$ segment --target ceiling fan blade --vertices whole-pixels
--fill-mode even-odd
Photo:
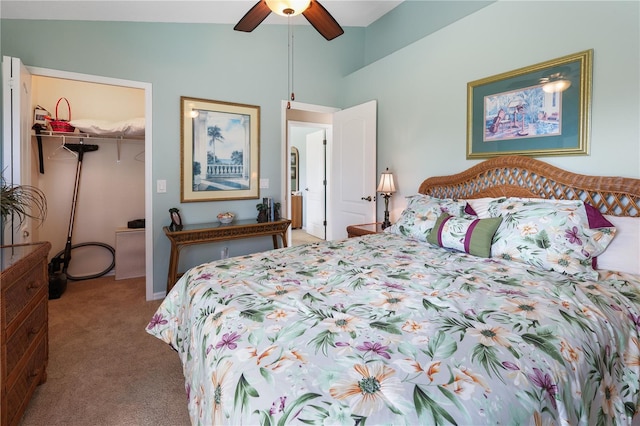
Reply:
[[[251,32],[271,13],[271,9],[269,8],[264,0],[261,0],[256,4],[243,16],[239,22],[235,25],[234,30],[246,32]]]
[[[302,13],[315,29],[324,37],[328,40],[331,40],[343,34],[345,32],[328,11],[316,0],[311,0],[309,7],[304,11]]]

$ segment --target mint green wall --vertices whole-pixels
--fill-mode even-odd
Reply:
[[[426,36],[454,22],[487,6],[495,1],[463,0],[452,1],[448,0],[404,0],[401,4],[367,27],[365,31],[365,64],[370,64],[385,56]]]
[[[180,204],[180,120],[179,97],[186,96],[256,105],[261,106],[261,122],[260,177],[270,180],[270,188],[261,190],[261,196],[281,197],[281,101],[287,98],[287,26],[263,25],[250,34],[233,31],[231,25],[10,20],[4,19],[0,27],[2,55],[19,57],[25,65],[151,83],[153,92],[153,185],[146,190],[153,191],[154,249],[154,293],[161,292],[165,288],[170,244],[160,229],[169,223],[168,208],[179,207],[185,224],[212,221],[220,211],[235,211],[240,219],[257,217],[256,200]],[[362,51],[364,29],[347,27],[342,37],[328,42],[309,26],[295,27],[295,92],[297,101],[337,107],[340,96],[339,84],[343,76],[362,66],[362,55],[352,55]],[[271,237],[225,243],[233,256],[272,248]],[[208,250],[184,250],[180,270],[220,256],[220,245],[211,244]],[[155,194],[156,179],[167,179],[167,194]]]
[[[367,50],[376,44],[371,42],[404,31],[403,23],[385,23],[367,28],[346,28],[346,34],[328,43],[309,27],[296,27],[296,96],[300,102],[345,108],[375,98],[378,102],[378,171],[388,167],[395,173],[399,193],[391,199],[392,219],[396,219],[404,204],[401,196],[413,194],[424,177],[458,172],[479,161],[466,161],[466,86],[467,82],[588,49],[594,48],[593,100],[590,156],[544,157],[545,161],[578,173],[640,177],[640,3],[633,1],[579,2],[497,1],[391,54],[387,50],[411,39],[396,38],[391,47],[379,43],[380,50]],[[26,21],[1,20],[1,54],[20,57],[28,65],[153,83],[153,180],[168,179],[168,193],[154,195],[154,292],[164,289],[169,246],[160,226],[168,223],[167,210],[178,205],[186,222],[206,221],[222,210],[237,211],[242,218],[255,216],[255,200],[231,202],[179,204],[179,99],[181,95],[261,105],[261,177],[270,179],[270,188],[261,195],[280,197],[280,102],[286,95],[286,27],[263,25],[251,34],[237,33],[228,25]],[[229,244],[231,256],[269,248],[269,238],[264,243],[250,240]],[[208,252],[188,253],[189,264],[220,256],[216,245]],[[409,14],[411,23],[422,22],[417,8]],[[385,57],[361,68],[370,58]]]
[[[344,83],[344,105],[353,105],[374,98],[378,100],[378,171],[388,167],[394,172],[399,192],[391,199],[392,219],[396,219],[405,204],[403,197],[415,193],[421,181],[428,176],[457,173],[479,161],[466,161],[466,86],[468,82],[589,49],[594,48],[591,142],[591,156],[544,157],[540,159],[578,173],[640,177],[640,3],[636,1],[576,2],[524,2],[498,1],[346,77]],[[380,218],[382,210],[378,205]]]

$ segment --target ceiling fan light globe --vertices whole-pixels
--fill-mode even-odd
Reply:
[[[295,16],[300,14],[308,8],[310,4],[310,0],[265,0],[268,7],[275,13],[282,16]]]
[[[560,79],[556,80],[552,80],[542,86],[543,91],[547,93],[552,93],[561,92],[567,90],[571,85],[571,81],[564,79]]]

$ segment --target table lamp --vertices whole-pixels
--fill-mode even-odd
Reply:
[[[396,191],[392,174],[387,167],[384,172],[382,172],[377,192],[381,193],[384,198],[385,202],[385,211],[384,220],[382,224],[382,229],[388,228],[391,224],[389,220],[389,209],[388,211],[389,198],[391,197],[392,193]]]

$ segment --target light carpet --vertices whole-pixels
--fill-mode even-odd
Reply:
[[[145,332],[145,328],[161,301],[145,302],[145,278],[116,280],[112,275],[92,280],[80,281],[69,281],[67,290],[60,299],[49,300],[49,357],[47,381],[38,387],[21,422],[22,426],[61,425],[165,425],[170,426],[189,425],[184,380],[178,354],[166,344]]]
[[[296,246],[316,242],[322,241],[323,240],[305,232],[303,229],[296,229],[292,231],[292,241],[291,245]]]

